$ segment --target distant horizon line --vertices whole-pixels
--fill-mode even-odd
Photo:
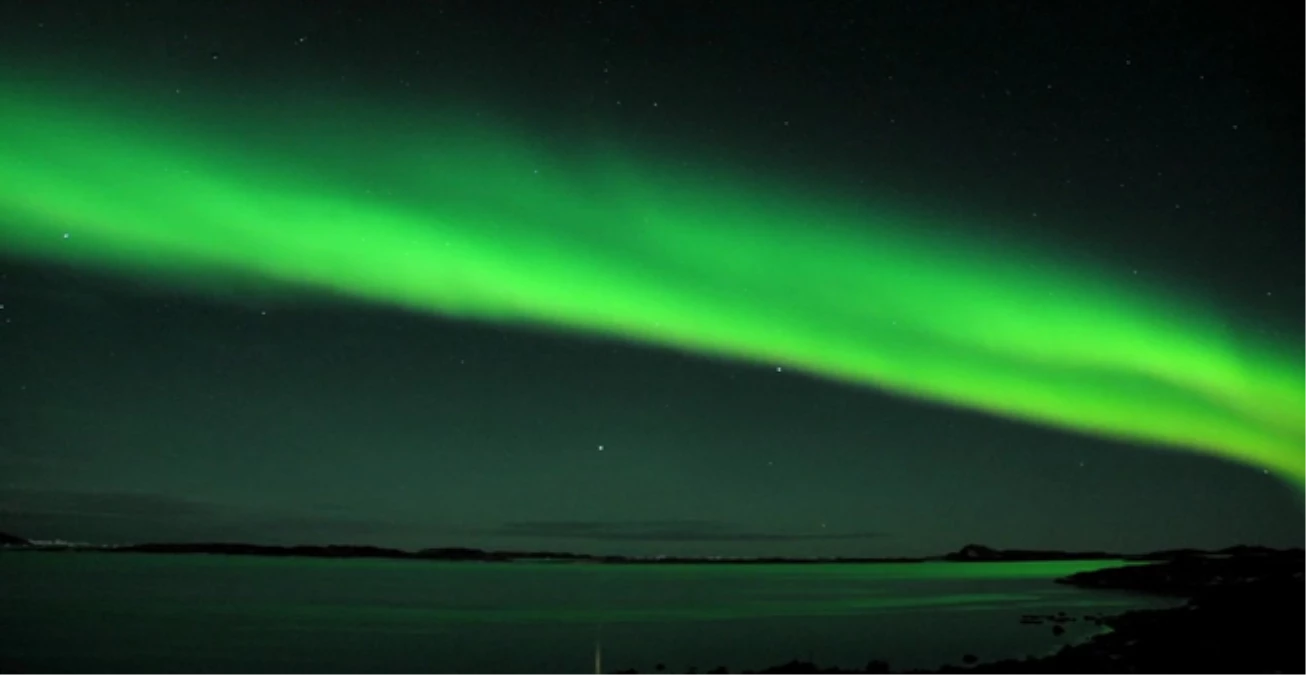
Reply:
[[[183,541],[143,541],[124,543],[101,543],[60,539],[30,539],[0,532],[0,548],[71,548],[166,553],[204,553],[203,549],[230,549],[206,551],[211,553],[250,554],[266,553],[294,557],[296,553],[309,554],[301,557],[375,557],[459,560],[569,559],[573,560],[671,562],[698,561],[838,561],[857,562],[994,561],[1027,562],[1084,559],[1134,559],[1186,554],[1216,555],[1253,552],[1302,551],[1300,546],[1282,548],[1257,544],[1236,544],[1219,548],[1175,547],[1128,553],[1119,551],[1017,548],[1001,548],[971,543],[949,552],[927,555],[888,555],[866,556],[836,555],[721,555],[583,553],[564,550],[534,549],[498,549],[467,546],[439,546],[412,548],[366,544],[264,544],[233,540]],[[313,552],[342,554],[337,556],[312,556]]]

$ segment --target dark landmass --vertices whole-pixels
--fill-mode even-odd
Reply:
[[[243,555],[255,556],[332,558],[365,558],[488,562],[543,561],[635,564],[701,564],[720,563],[739,564],[889,562],[924,562],[922,558],[740,558],[634,557],[611,555],[595,555],[542,551],[500,551],[461,547],[427,548],[415,552],[371,546],[339,545],[313,546],[272,546],[238,543],[146,543],[94,549],[104,551],[124,553]]]
[[[1047,550],[997,549],[977,544],[969,544],[956,551],[937,558],[953,562],[1001,562],[1077,560],[1100,560],[1163,561],[1182,559],[1204,558],[1211,556],[1239,556],[1274,553],[1275,549],[1265,547],[1240,545],[1213,551],[1198,549],[1170,549],[1138,554],[1129,554],[1101,551],[1069,551]]]
[[[756,558],[692,557],[597,555],[549,551],[501,551],[462,547],[427,548],[416,551],[364,545],[304,545],[282,546],[235,542],[157,543],[100,546],[59,542],[34,542],[4,534],[8,539],[0,540],[0,544],[37,551],[87,551],[148,554],[199,554],[278,557],[403,559],[408,560],[471,561],[489,562],[542,561],[629,564],[781,564],[872,563],[924,562],[927,558],[798,558],[770,557]]]
[[[1128,566],[1083,572],[1058,579],[1058,583],[1083,587],[1134,591],[1188,597],[1198,597],[1208,590],[1237,588],[1244,585],[1266,581],[1301,583],[1304,562],[1303,549],[1276,550],[1259,547],[1236,547],[1207,554],[1190,552],[1174,555],[1161,564]],[[1303,607],[1298,607],[1294,613],[1300,616]],[[1302,602],[1302,595],[1298,594],[1298,601]]]
[[[0,532],[0,546],[30,546],[31,542],[23,538],[12,535],[6,533]]]
[[[48,551],[93,551],[126,553],[238,555],[280,557],[339,558],[363,558],[486,562],[539,561],[629,564],[829,564],[914,563],[933,561],[964,562],[1017,562],[1085,560],[1174,561],[1201,561],[1233,556],[1239,558],[1277,553],[1274,549],[1252,546],[1237,546],[1215,551],[1192,549],[1176,549],[1138,554],[1127,554],[1097,551],[1075,551],[1000,549],[970,543],[957,551],[940,556],[924,557],[757,557],[749,558],[727,557],[651,556],[598,555],[551,551],[511,551],[456,547],[425,548],[416,551],[364,545],[300,545],[284,546],[229,542],[176,543],[149,543],[102,546],[61,542],[36,542],[0,532],[0,546]],[[1096,577],[1086,577],[1082,585],[1090,585]]]
[[[349,545],[309,545],[277,546],[230,542],[205,542],[201,543],[150,543],[97,547],[58,544],[36,546],[44,550],[85,549],[126,553],[243,555],[280,557],[411,559],[457,561],[510,562],[515,560],[558,561],[628,564],[782,564],[917,563],[930,561],[977,562],[1127,559],[1132,556],[1102,552],[1079,552],[1016,550],[1002,550],[971,544],[956,552],[934,557],[852,557],[802,558],[773,556],[748,558],[718,557],[597,555],[546,551],[500,551],[461,547],[427,548],[415,552],[384,547]],[[1158,554],[1146,554],[1142,559],[1168,559],[1173,553],[1163,552]],[[25,540],[14,538],[16,546],[33,545]]]
[[[1061,583],[1095,589],[1109,589],[1188,597],[1186,604],[1172,609],[1130,611],[1116,616],[1084,616],[1110,630],[1081,644],[1069,645],[1048,656],[980,663],[975,655],[961,655],[963,665],[943,666],[936,670],[908,670],[913,673],[1306,673],[1306,640],[1302,631],[1306,588],[1303,579],[1306,557],[1301,549],[1276,550],[1259,547],[1236,547],[1212,553],[1185,550],[1154,553],[1162,562],[1084,572],[1057,580]],[[794,661],[756,672],[765,673],[894,673],[885,661],[872,661],[861,669],[823,668],[811,662]],[[1052,623],[1053,634],[1064,634],[1063,623],[1076,620],[1064,613],[1022,616],[1021,623]],[[704,673],[726,673],[724,666]]]
[[[244,555],[252,556],[285,557],[344,558],[411,558],[414,554],[401,550],[367,546],[338,545],[318,546],[269,546],[239,543],[146,543],[111,547],[97,550],[122,553],[187,554]]]
[[[954,562],[1034,561],[1076,560],[1121,559],[1130,557],[1122,554],[1099,551],[1084,551],[1078,552],[1042,550],[996,549],[976,544],[968,544],[957,552],[946,554],[942,559]]]
[[[100,551],[119,553],[186,554],[234,555],[276,557],[342,558],[478,561],[510,561],[519,557],[514,554],[467,548],[429,548],[414,552],[397,549],[372,546],[348,545],[334,545],[314,546],[310,545],[274,546],[239,543],[146,543],[93,549]]]
[[[1188,599],[1184,605],[1171,609],[1131,611],[1117,616],[1052,614],[1023,616],[1020,623],[1049,626],[1053,635],[1065,634],[1065,623],[1083,619],[1109,630],[1081,644],[1065,646],[1053,655],[982,663],[970,653],[959,657],[964,665],[904,672],[973,673],[1306,672],[1306,642],[1302,628],[1306,589],[1302,580],[1306,561],[1302,548],[1279,550],[1253,546],[1237,546],[1215,551],[1180,549],[1128,555],[1099,552],[1002,550],[971,544],[951,554],[930,558],[753,558],[624,557],[554,552],[491,551],[460,547],[430,548],[412,551],[371,546],[269,546],[239,543],[160,543],[105,547],[38,542],[0,533],[0,545],[9,550],[60,551],[95,551],[155,554],[206,554],[281,557],[344,558],[503,562],[526,560],[590,563],[652,564],[753,564],[919,562],[934,560],[957,562],[1002,562],[1113,559],[1148,563],[1077,573],[1055,581],[1084,588],[1138,592]],[[767,673],[892,673],[889,663],[874,660],[861,669],[822,668],[810,662],[795,661],[758,672]],[[704,673],[726,673],[724,666]]]

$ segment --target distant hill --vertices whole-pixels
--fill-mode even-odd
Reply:
[[[371,546],[338,545],[316,546],[270,546],[240,543],[146,543],[116,547],[108,550],[120,552],[183,554],[247,555],[277,557],[356,558],[413,558],[413,554],[405,551]]]
[[[347,545],[321,545],[272,546],[242,543],[150,543],[129,545],[106,549],[113,552],[133,553],[239,555],[277,557],[405,559],[484,561],[488,560],[505,561],[513,559],[510,555],[501,553],[468,548],[438,548],[424,549],[415,553],[405,550],[371,546]]]
[[[414,555],[419,558],[437,560],[488,561],[510,561],[514,559],[512,555],[500,552],[461,547],[450,547],[446,548],[433,548],[423,549]]]
[[[30,541],[26,539],[5,533],[0,532],[0,546],[25,546],[32,545]]]
[[[958,551],[944,555],[943,560],[955,562],[1037,561],[1074,560],[1117,559],[1128,557],[1121,554],[1098,551],[1066,551],[1044,550],[997,549],[977,544],[968,544]]]
[[[1209,555],[1209,552],[1201,549],[1183,548],[1179,549],[1168,549],[1146,553],[1128,556],[1131,560],[1162,561],[1191,557],[1200,557]]]
[[[952,562],[1002,562],[1113,559],[1143,561],[1168,561],[1225,557],[1249,558],[1280,555],[1283,551],[1263,546],[1237,545],[1218,550],[1207,550],[1190,548],[1168,549],[1144,553],[1131,554],[1097,551],[1068,551],[1046,550],[998,549],[978,544],[968,544],[959,550],[936,558]]]
[[[1251,559],[1278,555],[1284,552],[1260,546],[1238,545],[1215,551],[1192,549],[1174,549],[1138,554],[1126,554],[1098,551],[1076,551],[1000,549],[978,544],[968,544],[957,551],[940,556],[917,558],[731,557],[656,556],[650,557],[587,554],[551,551],[486,550],[466,547],[425,548],[416,551],[363,545],[304,545],[282,546],[229,542],[173,543],[147,543],[116,546],[100,546],[62,542],[36,542],[0,532],[0,547],[29,547],[36,550],[89,550],[113,553],[198,554],[277,557],[397,559],[412,560],[491,562],[536,561],[631,564],[821,564],[916,563],[932,561],[964,562],[1011,562],[1085,560],[1125,560],[1162,562],[1219,558]]]

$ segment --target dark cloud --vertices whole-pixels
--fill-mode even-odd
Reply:
[[[522,521],[506,523],[485,533],[500,536],[601,541],[690,542],[785,542],[859,540],[885,537],[886,533],[865,531],[845,532],[823,531],[811,533],[770,532],[742,529],[727,523],[702,520],[669,520],[665,521]]]

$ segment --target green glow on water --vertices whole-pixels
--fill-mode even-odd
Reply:
[[[157,616],[187,616],[201,610],[206,617],[259,618],[272,624],[394,633],[438,631],[440,625],[474,623],[641,623],[850,616],[909,611],[1038,611],[1042,609],[1101,609],[1138,604],[1117,594],[1052,585],[1051,580],[1074,573],[1136,563],[1108,560],[1002,563],[730,564],[455,563],[399,560],[324,560],[235,556],[116,554],[108,558],[89,554],[74,556],[49,555],[42,569],[58,575],[60,567],[109,569],[156,570],[158,574],[205,575],[215,579],[295,579],[295,585],[317,586],[323,579],[338,580],[344,575],[361,579],[400,579],[413,590],[410,603],[377,605],[373,596],[315,597],[311,602],[253,597],[196,608],[167,596],[141,603],[130,611]],[[451,584],[479,590],[469,596],[423,595],[431,584]],[[1048,581],[1017,593],[1007,586],[978,591],[975,585],[989,582]],[[630,587],[676,589],[670,595],[655,592],[637,596],[622,595]],[[495,588],[511,588],[521,594],[488,593]],[[541,589],[570,589],[544,593]]]
[[[1122,281],[1103,270],[1047,252],[961,236],[952,224],[717,167],[687,166],[647,153],[611,150],[596,143],[544,143],[510,126],[445,111],[384,112],[355,102],[336,101],[329,121],[311,104],[270,114],[228,106],[218,115],[95,92],[89,87],[32,87],[6,83],[0,115],[0,244],[14,254],[232,294],[271,293],[288,300],[342,297],[457,318],[587,333],[770,365],[1047,425],[1213,455],[1272,471],[1298,488],[1303,480],[1304,394],[1300,348],[1237,334],[1199,302]]]

